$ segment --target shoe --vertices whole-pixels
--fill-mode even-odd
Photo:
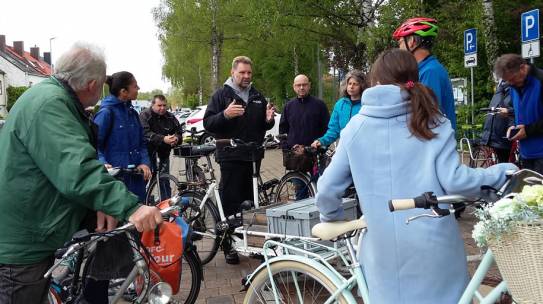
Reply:
[[[240,263],[239,257],[236,251],[232,249],[224,253],[225,255],[225,259],[227,264],[236,265]]]

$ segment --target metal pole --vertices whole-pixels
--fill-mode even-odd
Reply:
[[[470,68],[471,76],[471,121],[473,127],[475,125],[474,116],[474,74],[473,67]]]
[[[53,40],[57,37],[51,37],[50,39],[49,37],[50,51],[50,57],[51,65],[50,63],[51,71],[50,73],[52,76],[53,72],[53,58],[52,54],[53,56],[52,47],[52,40]]]

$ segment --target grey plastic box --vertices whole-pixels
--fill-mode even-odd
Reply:
[[[312,227],[320,222],[320,214],[313,198],[308,198],[308,199],[297,201],[266,210],[267,224],[269,233],[289,235],[296,236],[311,237],[311,231]],[[353,220],[357,218],[357,212],[356,205],[359,203],[354,199],[343,198],[343,204],[346,220]]]

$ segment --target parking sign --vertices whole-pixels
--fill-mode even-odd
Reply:
[[[477,29],[473,28],[469,29],[464,31],[464,52],[466,55],[469,54],[477,53]]]
[[[534,40],[538,40],[540,36],[539,25],[539,9],[535,9],[530,11],[526,12],[521,15],[521,39],[523,43],[528,42]]]

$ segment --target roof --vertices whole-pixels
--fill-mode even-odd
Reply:
[[[45,77],[49,76],[51,73],[51,66],[47,63],[41,59],[33,58],[29,52],[24,51],[22,56],[15,52],[14,48],[6,45],[5,50],[0,52],[0,57],[4,58],[16,66],[21,70],[33,75]]]

